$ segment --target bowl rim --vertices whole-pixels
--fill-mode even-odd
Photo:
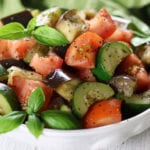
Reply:
[[[148,115],[146,114],[150,113],[150,108],[148,108],[148,109],[139,114],[129,118],[125,120],[123,120],[120,122],[112,124],[99,127],[92,128],[86,129],[82,129],[70,130],[66,130],[54,129],[44,128],[42,136],[43,135],[47,136],[50,135],[69,136],[69,135],[74,136],[86,136],[88,134],[95,134],[97,132],[103,130],[101,131],[111,128],[115,128],[121,125],[122,125],[126,124],[130,122],[134,122],[136,120],[141,118],[142,117],[144,116],[142,115]],[[26,128],[24,124],[22,126],[23,131],[24,129],[25,131],[25,127]]]

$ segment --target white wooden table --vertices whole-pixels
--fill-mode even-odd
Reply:
[[[107,149],[108,150],[150,150],[150,129],[147,130],[140,134],[136,136],[131,138],[125,142],[121,145],[117,147],[113,148],[112,147]],[[7,139],[0,136],[0,150],[36,150],[36,148],[31,145],[26,145],[23,143],[18,143],[14,140]],[[49,150],[51,150],[50,147]],[[23,138],[22,136],[21,138]],[[26,140],[25,138],[24,140]],[[43,148],[42,150],[44,150]]]

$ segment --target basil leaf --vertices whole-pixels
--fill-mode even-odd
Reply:
[[[41,43],[45,45],[54,46],[62,46],[68,44],[68,42],[66,38],[65,38],[63,34],[62,34],[55,29],[47,26],[42,26],[38,28],[33,32],[33,34],[34,38]]]
[[[35,28],[36,26],[36,18],[32,18],[29,22],[27,26],[27,29],[30,34]]]
[[[0,28],[0,38],[3,39],[8,39],[13,40],[23,38],[28,36],[28,34],[26,33],[24,28],[22,24],[15,22],[14,23],[10,23],[5,25]]]
[[[26,115],[26,113],[22,111],[15,111],[13,112],[12,112],[8,114],[1,117],[0,118],[0,133],[3,133],[8,132],[16,128],[24,122]]]
[[[132,45],[136,47],[146,43],[150,42],[150,36],[146,38],[137,37],[133,37],[131,40]]]
[[[40,120],[35,114],[30,115],[28,117],[28,122],[27,120],[26,125],[30,132],[37,138],[41,135],[43,131],[44,125]]]
[[[48,126],[48,127],[56,129],[76,129],[80,128],[80,124],[78,120],[76,119],[72,113],[66,111],[56,110],[48,110],[46,111],[45,111],[41,113],[41,117]]]
[[[37,88],[30,94],[27,107],[27,112],[28,114],[32,114],[38,111],[43,105],[45,101],[45,96],[43,91],[41,87],[40,87],[38,88]]]
[[[131,18],[130,16],[131,22],[128,27],[130,29],[132,29],[136,31],[140,32],[145,35],[149,35],[150,33],[150,27],[142,21],[139,19],[133,16]]]
[[[138,3],[137,0],[113,0],[118,3],[119,3],[128,8],[139,8],[144,6],[150,3],[150,1],[148,0],[138,0]]]

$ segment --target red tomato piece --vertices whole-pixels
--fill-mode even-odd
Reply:
[[[7,58],[11,58],[11,56],[7,48],[7,46],[8,40],[0,40],[0,60],[7,59]]]
[[[27,109],[26,108],[28,102],[28,98],[32,91],[36,89],[37,87],[41,87],[42,88],[45,95],[45,102],[43,106],[40,111],[42,111],[48,109],[49,105],[53,90],[40,81],[32,80],[24,78],[19,76],[15,76],[14,78],[13,76],[13,80],[11,85],[10,85],[15,92],[18,98],[19,102],[20,102],[23,109]]]
[[[119,74],[127,74],[132,76],[136,78],[137,80],[137,88],[136,88],[138,92],[146,90],[149,88],[150,80],[149,76],[142,62],[136,55],[132,53],[125,57],[125,58],[119,65],[116,70],[116,73]]]
[[[13,40],[0,40],[0,60],[5,59],[11,58],[18,59],[23,59],[28,51],[29,50],[33,48],[35,46],[36,42],[34,39],[28,38],[23,38],[25,39]]]
[[[84,81],[90,82],[95,81],[96,81],[96,79],[91,70],[92,69],[82,69],[77,71],[77,75]]]
[[[77,68],[81,69],[82,68],[90,69],[95,67],[95,60],[96,54],[98,50],[99,46],[100,48],[103,42],[103,39],[101,37],[94,33],[88,31],[82,34],[78,37],[75,40],[69,47],[65,55],[65,61],[67,65]]]
[[[106,100],[100,101],[91,106],[83,119],[83,127],[85,128],[89,128],[98,127],[111,124],[119,122],[122,120],[121,107],[122,101],[117,99],[108,99],[110,100]]]
[[[57,69],[61,68],[63,63],[63,59],[59,57],[59,56],[54,53],[50,52],[52,53],[49,53],[49,56],[41,57],[40,58],[38,54],[36,54],[34,55],[30,63],[30,66],[34,68],[36,72],[41,74],[41,75],[45,76],[52,72],[56,69]]]
[[[105,39],[111,35],[116,29],[116,25],[114,21],[112,19],[110,15],[107,11],[106,9],[101,9],[91,20],[87,20],[87,23],[89,23],[89,31],[91,31],[98,34],[99,35],[104,39]]]
[[[133,36],[133,32],[131,30],[123,29],[118,28],[113,34],[106,39],[107,42],[117,41],[121,41],[125,42],[130,43],[131,39]]]

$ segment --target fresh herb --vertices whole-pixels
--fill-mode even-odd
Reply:
[[[32,18],[29,22],[27,26],[27,30],[31,35],[32,31],[36,28],[36,18]]]
[[[0,133],[3,133],[8,132],[18,127],[19,126],[25,121],[26,113],[22,111],[16,111],[12,112],[6,115],[0,117]]]
[[[36,138],[40,136],[43,130],[44,126],[44,125],[41,121],[37,116],[39,115],[37,111],[41,108],[44,102],[45,98],[43,92],[41,88],[38,88],[34,90],[29,97],[29,100],[27,108],[27,112],[23,111],[15,111],[8,114],[0,117],[0,133],[3,133],[8,132],[16,128],[25,122],[26,117],[27,118],[26,125],[29,130]],[[28,114],[28,118],[27,116]]]
[[[32,36],[39,42],[45,45],[52,46],[62,46],[68,44],[68,42],[64,35],[60,33],[60,32],[53,28],[46,26],[42,26],[37,28],[37,29],[35,28],[36,24],[36,19],[32,19],[28,24],[26,30],[22,24],[16,22],[7,24],[1,27],[0,30],[0,38],[2,39],[6,39],[13,40],[27,37]]]
[[[80,124],[79,122],[71,112],[64,111],[58,110],[47,110],[41,113],[37,111],[42,107],[45,100],[44,94],[42,89],[40,87],[38,88],[37,88],[30,94],[27,107],[27,111],[15,111],[8,114],[0,117],[0,133],[3,133],[8,132],[16,128],[20,125],[24,123],[25,123],[27,127],[32,134],[37,138],[42,134],[44,128],[44,124],[48,125],[48,127],[56,129],[76,129],[80,128]],[[25,119],[27,119],[26,122],[25,121]]]
[[[68,42],[64,35],[59,32],[55,29],[47,26],[40,26],[42,27],[38,27],[33,33],[34,38],[41,43],[45,45],[54,46],[60,46],[68,44]]]
[[[146,36],[150,35],[150,27],[142,21],[136,17],[132,16],[133,17],[130,17],[131,22],[130,23],[128,27],[128,28],[134,30],[132,31],[136,31]]]
[[[56,129],[76,129],[80,128],[80,126],[79,122],[71,112],[64,111],[58,110],[49,110],[45,111],[41,113],[41,117],[47,125],[48,127]]]
[[[150,36],[148,37],[143,38],[145,37],[138,37],[136,36],[132,38],[131,41],[132,45],[136,47],[141,45],[144,44],[149,43],[150,41]]]
[[[31,93],[28,100],[27,111],[27,112],[29,115],[37,112],[43,105],[45,101],[45,96],[43,91],[41,87],[38,88]]]
[[[28,121],[27,119],[26,125],[30,132],[37,138],[41,135],[43,131],[44,125],[38,117],[34,114],[28,116]]]
[[[3,39],[8,39],[12,40],[19,39],[25,37],[29,36],[28,35],[26,31],[25,33],[25,29],[23,25],[19,23],[16,22],[7,24],[6,25],[1,27],[0,30],[0,38]]]

